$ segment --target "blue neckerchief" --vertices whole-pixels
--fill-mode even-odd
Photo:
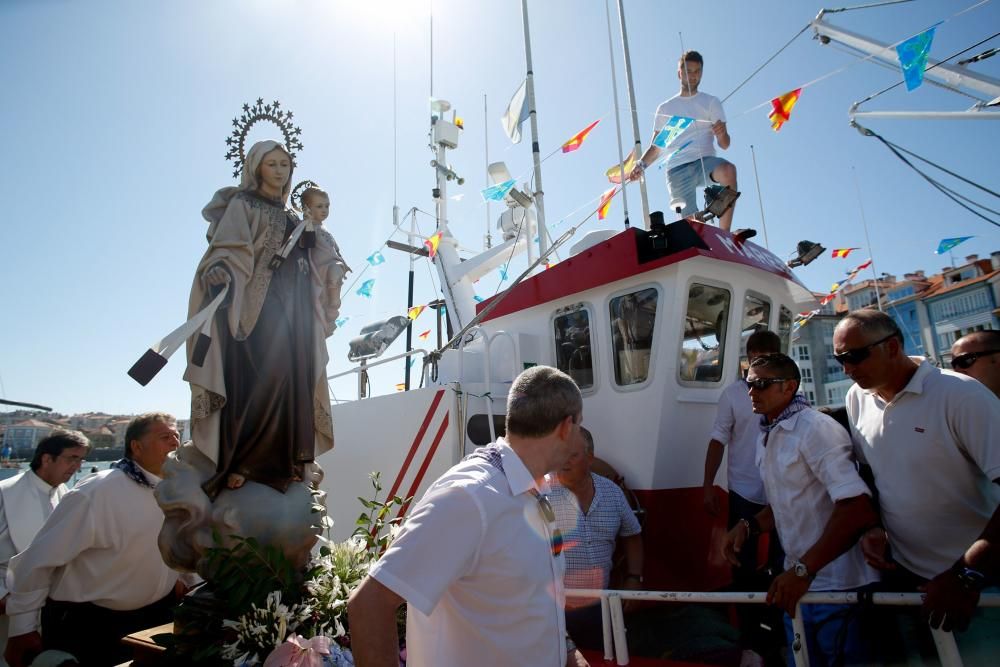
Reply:
[[[760,422],[760,428],[765,433],[770,433],[779,423],[801,411],[810,407],[809,403],[802,394],[795,394],[788,406],[783,410],[773,422],[768,423],[766,415],[761,415]]]
[[[132,459],[124,458],[109,466],[112,468],[121,470],[125,475],[138,484],[150,488],[154,488],[138,465]]]

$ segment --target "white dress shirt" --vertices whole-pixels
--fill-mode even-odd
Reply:
[[[566,657],[563,578],[563,556],[553,557],[550,543],[553,527],[545,519],[533,492],[547,493],[547,483],[538,488],[524,464],[503,439],[498,439],[505,472],[479,459],[466,460],[451,468],[427,490],[382,558],[372,567],[371,576],[407,601],[407,660],[415,665],[448,665],[564,667]]]
[[[10,629],[11,637],[38,630],[37,613],[49,598],[60,601],[89,602],[113,610],[135,610],[160,600],[173,589],[179,574],[165,565],[157,545],[157,539],[164,517],[151,488],[139,485],[118,469],[109,469],[87,477],[65,495],[30,546],[12,560],[8,580],[10,592],[6,609],[11,616]],[[154,486],[161,480],[149,472],[142,471]]]
[[[756,463],[756,446],[760,433],[760,416],[754,413],[748,392],[748,386],[744,380],[740,379],[725,388],[720,396],[716,417],[710,437],[727,447],[727,468],[728,488],[747,500],[760,505],[767,504],[761,473]]]
[[[837,501],[871,493],[860,477],[851,456],[851,441],[847,431],[833,419],[815,410],[807,408],[782,421],[772,429],[766,441],[763,432],[757,446],[757,457],[781,544],[786,554],[785,567],[790,567],[792,562],[800,559],[821,538]],[[878,573],[866,564],[859,543],[819,570],[809,589],[815,591],[841,591],[854,589],[879,580]]]
[[[12,478],[0,482],[0,599],[8,594],[6,580],[9,562],[17,553],[27,548],[68,488],[63,484],[51,486],[33,471],[29,470]],[[9,617],[3,614],[0,618],[0,667],[6,667],[2,655],[7,643]]]

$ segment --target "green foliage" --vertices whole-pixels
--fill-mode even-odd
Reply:
[[[362,513],[356,521],[356,527],[352,535],[363,540],[368,553],[374,561],[384,552],[394,535],[393,530],[402,523],[403,517],[389,519],[394,507],[408,506],[413,497],[404,499],[398,496],[394,496],[383,501],[377,499],[382,490],[379,472],[373,472],[369,475],[374,491],[371,501],[358,497],[359,502],[364,506],[367,511]]]
[[[298,601],[299,595],[294,595],[301,587],[303,576],[276,546],[260,544],[258,540],[252,537],[231,536],[232,546],[225,547],[217,533],[213,533],[213,538],[218,546],[206,550],[207,578],[212,584],[215,595],[225,603],[228,612],[227,617],[235,617],[247,612],[252,605],[261,606],[271,591],[282,591],[289,594],[285,600]]]

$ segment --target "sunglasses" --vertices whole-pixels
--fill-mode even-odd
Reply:
[[[562,534],[558,527],[554,525],[556,521],[556,516],[547,496],[534,491],[532,493],[538,502],[543,516],[550,525],[552,529],[551,546],[552,556],[559,556],[563,550],[564,543]]]
[[[755,389],[759,391],[762,391],[774,384],[790,380],[792,378],[757,378],[753,380],[745,380],[750,389]]]
[[[995,354],[1000,353],[1000,349],[996,350],[991,350],[964,354],[954,358],[950,361],[952,369],[957,370],[965,370],[972,366],[979,358]]]
[[[833,355],[834,359],[842,365],[849,364],[856,365],[861,363],[869,357],[873,348],[883,343],[896,336],[895,332],[879,340],[862,347],[854,349],[841,353]]]

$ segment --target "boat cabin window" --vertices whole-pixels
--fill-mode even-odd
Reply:
[[[609,302],[609,316],[611,324],[611,333],[615,382],[620,386],[643,383],[648,378],[658,297],[656,288],[647,288],[638,291],[611,298]]]
[[[691,284],[689,291],[679,369],[680,381],[717,382],[722,379],[727,322],[729,318],[731,297],[730,291],[719,287],[701,284]]]
[[[766,297],[748,291],[744,298],[740,344],[740,364],[742,372],[748,370],[748,361],[746,349],[748,339],[757,331],[767,330],[769,326],[771,309],[771,303]]]
[[[786,306],[781,306],[779,311],[778,328],[777,332],[781,340],[782,351],[788,355],[790,347],[792,327],[792,313]]]
[[[581,304],[562,311],[553,318],[553,322],[557,368],[571,376],[582,391],[594,386],[594,375],[590,326],[590,313]]]

